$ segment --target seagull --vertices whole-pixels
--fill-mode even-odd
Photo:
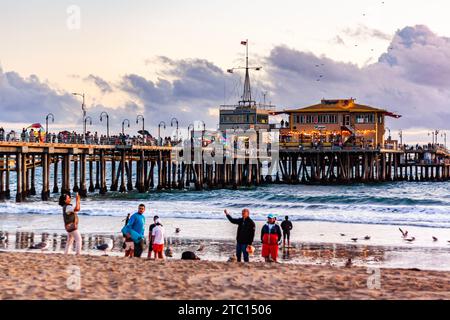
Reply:
[[[29,247],[29,249],[37,249],[42,251],[47,250],[50,246],[52,241],[49,239],[48,239],[43,242],[38,243]]]
[[[340,233],[340,236],[346,236],[346,234],[342,233]]]
[[[356,242],[358,239],[359,238],[351,238],[352,241]]]
[[[106,251],[111,251],[113,247],[113,240],[111,238],[107,238],[106,240],[105,238],[105,243],[95,246],[94,249],[95,250],[103,251],[107,256]]]
[[[408,231],[407,230],[403,231],[400,227],[399,229],[402,234],[403,238],[406,238],[408,234]]]
[[[0,236],[0,241],[6,240],[7,238],[7,236],[3,235]]]
[[[175,230],[175,233],[180,233],[181,229],[180,231],[180,228],[177,227]]]
[[[432,236],[433,241],[438,241],[438,238],[434,236]]]
[[[198,251],[203,251],[203,250],[205,247],[204,243],[203,245],[202,243],[197,250]]]
[[[371,237],[367,235],[364,237],[364,240],[370,240]]]
[[[405,241],[412,242],[415,240],[415,237],[413,237],[405,239]]]
[[[345,265],[346,268],[350,268],[352,266],[352,262],[351,258],[348,258],[348,259]]]
[[[173,251],[171,247],[167,247],[169,248],[166,248],[165,252],[165,256],[170,257],[174,256],[173,255]]]

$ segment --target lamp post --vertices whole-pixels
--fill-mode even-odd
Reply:
[[[447,144],[446,139],[447,135],[446,132],[442,132],[444,133],[441,133],[441,137],[445,138],[444,139],[444,144],[445,150],[447,148]]]
[[[82,121],[84,121],[84,119],[86,116],[85,99],[85,94],[83,93],[79,93],[73,92],[75,93],[71,93],[75,96],[81,96],[82,98],[82,106],[81,104],[82,112]]]
[[[48,113],[50,114],[47,114],[46,119],[46,140],[47,142],[48,130],[48,121],[51,116],[52,123],[54,123],[54,115],[52,113]]]
[[[400,144],[402,147],[403,143],[402,144],[403,140],[402,142],[403,135],[402,130],[399,131]]]
[[[203,126],[203,128],[201,136],[201,148],[203,148],[204,133],[205,131],[206,126],[204,121],[200,120],[202,122]]]
[[[128,129],[130,126],[130,121],[128,119],[124,119],[122,122],[122,134],[124,137],[124,130],[125,122],[127,122]]]
[[[173,127],[173,123],[175,120],[176,126],[176,140],[178,140],[178,133],[179,123],[178,121],[175,117],[171,119],[171,127]]]
[[[161,125],[163,125],[163,128],[166,129],[166,125],[164,121],[161,121],[158,126],[158,142],[162,141],[161,140],[161,138],[160,131]]]
[[[109,136],[110,138],[109,131],[109,116],[107,112],[102,112],[100,115],[100,119],[101,123],[103,120],[103,116],[107,117],[106,118],[107,128],[107,133],[108,143],[109,141]]]
[[[87,122],[89,119],[89,124],[92,125],[92,120],[90,116],[88,116],[84,118],[84,121],[83,136],[86,143],[86,136]]]
[[[145,119],[143,115],[138,115],[136,119],[136,124],[138,124],[140,118],[142,121],[142,130],[143,144],[145,144],[145,132],[144,134],[145,128]]]
[[[192,127],[192,130],[194,130],[194,124],[190,123],[192,124],[189,124],[188,129],[188,139],[192,139],[192,136],[190,128]]]
[[[434,144],[434,131],[433,131],[430,133],[429,131],[428,136],[430,136],[431,134],[432,138],[432,144]]]

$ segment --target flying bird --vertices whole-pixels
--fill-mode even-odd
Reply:
[[[180,233],[181,229],[180,231],[180,228],[177,227],[175,230],[175,233]]]
[[[432,236],[433,241],[438,241],[438,238],[434,236]]]
[[[364,237],[364,240],[370,240],[371,237],[367,235]]]
[[[415,241],[415,237],[413,237],[405,239],[405,241],[411,242]]]
[[[352,241],[356,242],[358,239],[359,238],[351,238]]]
[[[111,238],[107,238],[106,240],[105,238],[105,243],[98,245],[93,248],[96,250],[103,251],[105,255],[107,255],[106,252],[112,250],[114,244],[112,239]]]
[[[346,234],[342,233],[340,233],[340,236],[346,236]]]
[[[407,230],[403,231],[400,227],[399,230],[402,234],[403,238],[406,238],[408,234],[408,231]]]

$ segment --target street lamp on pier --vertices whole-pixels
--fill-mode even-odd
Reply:
[[[100,115],[100,119],[101,123],[103,120],[103,116],[107,117],[106,118],[107,128],[107,135],[108,141],[110,136],[109,131],[109,117],[108,113],[104,111]]]
[[[171,119],[171,127],[173,127],[174,120],[176,124],[176,139],[174,140],[178,140],[178,135],[179,123],[177,119],[177,117],[176,119],[175,117]]]
[[[166,129],[166,125],[164,121],[161,121],[158,126],[158,142],[160,142],[162,144],[160,132],[161,125],[163,125],[163,128]]]
[[[124,130],[125,122],[127,122],[128,129],[130,126],[130,121],[128,119],[124,119],[122,122],[122,134],[124,137]]]
[[[81,104],[82,112],[82,121],[84,121],[84,119],[86,116],[85,99],[85,94],[83,93],[78,93],[74,92],[73,94],[72,92],[72,95],[77,96],[81,96],[82,98],[82,106]]]
[[[87,122],[89,119],[89,124],[92,125],[92,120],[90,116],[88,116],[84,118],[84,122],[83,135],[84,140],[86,141]]]
[[[136,119],[136,124],[140,123],[139,122],[139,119],[143,120],[142,121],[142,130],[143,144],[145,144],[145,119],[143,115],[138,115]]]
[[[50,114],[47,114],[46,119],[46,140],[47,142],[48,130],[48,121],[50,117],[52,121],[53,124],[54,122],[54,115],[52,113],[48,113]]]

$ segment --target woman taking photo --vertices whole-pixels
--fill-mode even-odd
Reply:
[[[78,224],[79,220],[78,217],[78,213],[80,210],[80,197],[78,193],[76,193],[76,204],[74,208],[71,203],[71,199],[70,195],[66,194],[61,195],[59,199],[59,205],[62,206],[63,215],[65,228],[68,234],[67,237],[67,241],[65,249],[65,254],[69,253],[73,245],[74,240],[75,241],[76,247],[76,254],[79,255],[81,254],[82,240],[81,236],[78,230]]]

